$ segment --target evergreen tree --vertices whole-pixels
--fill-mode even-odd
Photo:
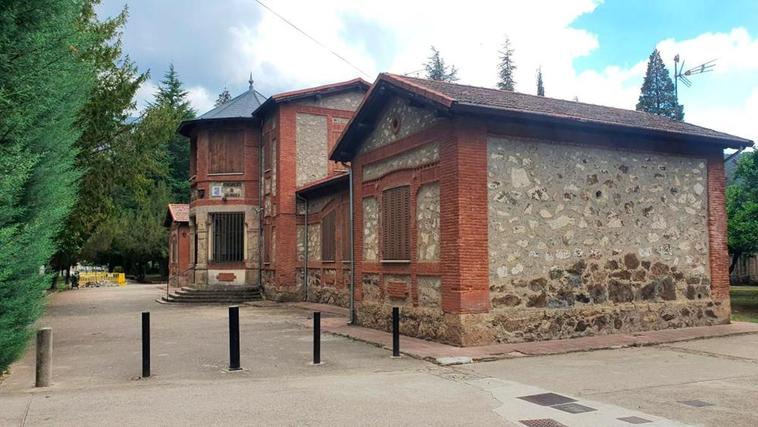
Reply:
[[[541,69],[541,67],[539,67],[537,71],[537,95],[540,96],[545,96],[543,77]]]
[[[514,75],[517,68],[513,58],[515,50],[511,46],[510,40],[507,36],[500,52],[500,62],[498,66],[498,72],[499,80],[497,84],[498,89],[512,91],[514,91],[516,83]]]
[[[169,169],[169,179],[168,186],[170,190],[171,201],[175,203],[189,203],[189,139],[175,132],[172,133],[167,142]],[[167,108],[173,111],[174,122],[165,124],[173,127],[172,131],[176,129],[181,121],[194,118],[196,113],[191,107],[185,90],[172,63],[169,68],[159,86],[155,102],[150,108],[163,109]]]
[[[729,271],[733,270],[739,257],[744,254],[748,255],[758,253],[758,155],[756,151],[744,152],[738,160],[733,182],[727,188],[728,245],[732,260]]]
[[[95,69],[97,80],[87,103],[78,115],[77,126],[83,132],[75,144],[78,150],[76,166],[82,175],[79,181],[76,203],[57,238],[57,251],[52,263],[60,270],[66,269],[81,259],[80,251],[97,227],[113,215],[114,205],[112,191],[119,179],[124,176],[123,169],[130,166],[130,161],[124,157],[126,138],[120,137],[129,131],[133,125],[128,122],[128,111],[134,109],[134,93],[148,77],[146,73],[139,74],[135,65],[128,57],[122,58],[120,32],[127,20],[127,8],[113,18],[98,21],[94,9],[95,3],[89,3],[84,7],[83,22],[88,32],[96,37],[94,47],[83,54]]]
[[[453,82],[458,80],[456,67],[452,66],[448,67],[440,56],[440,52],[433,46],[431,46],[432,55],[428,58],[428,62],[424,66],[426,73],[426,78],[430,80]]]
[[[214,105],[216,107],[220,106],[230,101],[232,98],[227,88],[225,86],[223,90],[221,93],[220,93]]]
[[[677,120],[683,120],[684,116],[682,105],[678,103],[673,82],[664,63],[661,58],[659,51],[656,49],[650,54],[647,70],[641,90],[639,101],[636,106],[636,111],[643,111],[671,118]]]
[[[40,272],[55,250],[54,239],[74,200],[78,173],[74,166],[77,149],[75,144],[81,133],[76,127],[78,114],[87,101],[95,80],[95,71],[86,57],[98,35],[87,33],[88,21],[86,12],[91,3],[84,0],[37,0],[32,3],[26,0],[4,0],[0,5],[0,373],[21,354],[32,331],[33,324],[42,311],[44,296],[50,277]]]

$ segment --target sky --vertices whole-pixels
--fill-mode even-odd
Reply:
[[[218,94],[226,87],[234,96],[247,89],[251,72],[257,89],[265,95],[360,77],[372,82],[380,72],[415,75],[422,67],[434,45],[447,63],[457,66],[460,83],[495,88],[499,51],[506,36],[511,39],[516,65],[516,91],[536,94],[536,69],[542,68],[546,96],[634,109],[650,52],[657,47],[671,72],[677,53],[688,67],[716,59],[715,71],[691,77],[692,87],[680,87],[680,101],[685,107],[685,121],[758,141],[758,0],[529,0],[495,1],[321,0],[317,1],[259,0],[318,41],[326,49],[299,32],[254,0],[104,0],[98,11],[101,17],[112,16],[128,5],[129,19],[123,33],[124,52],[144,71],[149,70],[151,79],[137,91],[138,110],[150,101],[170,62],[174,64],[189,94],[192,105],[200,114],[210,109]],[[345,58],[349,64],[333,55],[330,50]]]

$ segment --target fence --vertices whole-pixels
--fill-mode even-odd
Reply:
[[[88,283],[95,283],[105,281],[113,282],[117,284],[122,287],[126,285],[125,273],[90,272],[80,272],[79,276],[80,284],[84,285]]]
[[[754,255],[741,255],[738,260],[730,276],[731,282],[733,284],[754,284],[758,283],[758,256]]]

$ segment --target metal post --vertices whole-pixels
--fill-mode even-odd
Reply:
[[[230,357],[229,370],[240,370],[240,351],[239,328],[239,306],[231,306],[228,308],[229,312],[229,340]]]
[[[321,316],[321,312],[314,312],[313,315],[313,364],[317,365],[321,363],[321,356],[320,352],[321,348],[320,344],[321,328],[320,322]]]
[[[142,377],[145,378],[150,377],[151,373],[150,358],[150,312],[141,312],[142,328]]]
[[[393,307],[392,310],[392,357],[400,357],[400,351],[399,316],[399,307]]]
[[[52,329],[48,327],[38,330],[36,337],[36,372],[35,387],[47,387],[51,384],[52,368]]]

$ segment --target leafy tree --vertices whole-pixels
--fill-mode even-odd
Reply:
[[[220,106],[230,101],[232,98],[227,88],[225,87],[221,93],[219,95],[214,105],[216,107]]]
[[[513,58],[515,50],[511,47],[511,43],[509,37],[506,37],[505,41],[501,50],[500,51],[500,61],[498,67],[498,72],[499,80],[497,84],[498,89],[512,91],[514,91],[516,84],[514,74],[517,68]]]
[[[457,70],[455,66],[447,66],[442,58],[441,59],[440,52],[433,46],[431,46],[432,55],[428,58],[428,62],[424,66],[426,73],[426,78],[430,80],[453,82],[458,80],[457,74]]]
[[[78,172],[74,166],[77,150],[76,143],[81,133],[76,126],[78,115],[87,101],[95,80],[95,71],[87,57],[96,44],[97,35],[89,33],[88,1],[56,0],[6,0],[0,3],[0,372],[21,354],[32,331],[32,325],[42,311],[45,293],[50,277],[39,273],[55,250],[54,239],[74,200]]]
[[[186,137],[174,132],[181,121],[194,118],[196,114],[191,107],[185,90],[172,63],[169,68],[159,86],[155,101],[150,107],[167,108],[175,112],[170,116],[175,118],[171,134],[168,138],[169,185],[171,201],[179,203],[189,203],[189,141]],[[172,123],[166,123],[167,127]]]
[[[98,21],[94,9],[95,1],[85,5],[83,20],[88,32],[96,36],[96,44],[83,55],[94,67],[97,77],[95,86],[86,104],[79,113],[76,125],[82,132],[75,145],[78,150],[75,167],[83,173],[78,183],[78,194],[74,207],[65,222],[65,226],[56,239],[57,251],[52,263],[60,270],[67,269],[81,259],[81,250],[96,228],[113,214],[114,206],[112,191],[122,173],[122,169],[131,163],[124,156],[124,145],[128,140],[119,136],[127,134],[133,125],[129,123],[127,113],[135,107],[134,96],[137,89],[148,78],[147,73],[138,73],[136,65],[127,57],[123,58],[120,31],[126,22],[128,12],[126,8],[113,18]]]
[[[537,71],[537,95],[540,96],[545,96],[543,77],[541,69],[541,67],[539,67]]]
[[[729,271],[733,271],[739,256],[758,253],[758,155],[755,151],[743,153],[737,163],[734,180],[727,188],[728,240],[728,244],[732,259]]]
[[[656,48],[650,55],[646,73],[641,90],[639,101],[636,106],[636,111],[644,111],[682,121],[684,117],[683,106],[679,104],[676,96],[674,84],[665,65],[662,60],[659,52]]]

